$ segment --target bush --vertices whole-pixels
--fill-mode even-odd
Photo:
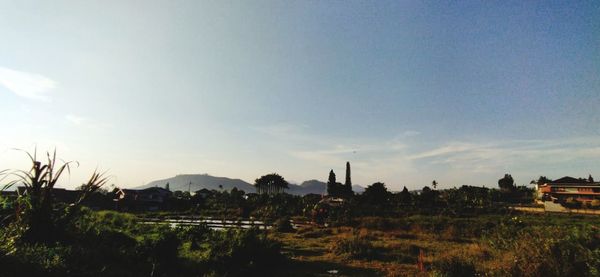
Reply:
[[[275,231],[280,232],[291,232],[294,230],[290,220],[290,217],[283,217],[274,222],[274,227]]]
[[[359,235],[357,231],[352,236],[348,238],[342,238],[335,241],[331,244],[331,249],[334,254],[342,256],[346,258],[355,259],[373,259],[375,256],[377,251],[370,241],[364,236]]]
[[[279,265],[285,258],[280,252],[280,244],[267,238],[265,233],[261,233],[255,229],[244,230],[238,229],[230,229],[222,232],[212,232],[208,242],[208,248],[207,259],[211,266],[220,275],[232,275],[236,276],[249,275],[256,275],[262,272],[272,269],[273,265]]]
[[[201,224],[199,225],[182,227],[178,228],[178,236],[181,241],[190,241],[190,250],[198,250],[203,241],[207,240],[209,236],[211,231],[206,224]]]
[[[600,252],[597,250],[600,245],[600,237],[597,230],[587,228],[575,228],[563,229],[555,227],[549,228],[531,228],[528,232],[524,232],[514,240],[512,250],[515,256],[515,262],[511,274],[522,276],[599,276],[598,268],[600,268]]]

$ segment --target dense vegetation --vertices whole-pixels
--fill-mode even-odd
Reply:
[[[82,186],[80,197],[74,203],[60,203],[54,201],[52,190],[62,173],[69,169],[69,162],[57,166],[56,157],[49,155],[46,163],[39,162],[35,155],[30,155],[32,166],[31,170],[13,172],[17,182],[25,186],[25,192],[15,199],[1,198],[0,204],[2,219],[0,233],[0,265],[2,276],[194,276],[202,275],[233,276],[254,275],[274,267],[270,263],[282,264],[285,258],[280,251],[278,243],[268,238],[265,233],[253,229],[243,230],[213,231],[201,225],[183,228],[171,228],[167,225],[155,225],[141,224],[136,216],[112,211],[94,212],[81,205],[87,197],[99,190],[107,180],[95,172],[87,183]]]
[[[515,203],[528,204],[532,202],[532,191],[524,187],[516,187],[508,174],[499,180],[499,189],[463,186],[459,188],[436,190],[436,181],[418,192],[409,192],[405,187],[401,192],[391,193],[382,182],[371,185],[360,196],[340,189],[352,184],[348,174],[344,185],[331,180],[339,188],[337,197],[322,198],[318,195],[294,196],[286,194],[247,194],[241,190],[215,191],[203,196],[180,193],[173,196],[168,210],[154,213],[134,214],[111,211],[94,211],[85,207],[86,200],[99,194],[110,195],[101,189],[106,180],[101,174],[93,173],[89,181],[80,188],[81,195],[71,203],[55,202],[51,192],[62,172],[68,170],[69,162],[58,166],[55,157],[49,155],[45,163],[39,162],[33,154],[31,170],[14,172],[19,183],[25,185],[25,193],[15,198],[0,198],[0,265],[2,276],[302,276],[337,274],[347,276],[570,276],[600,276],[600,218],[552,214],[530,215],[520,214],[506,207]],[[203,215],[224,218],[261,218],[274,225],[270,230],[244,229],[212,230],[205,225],[174,227],[167,224],[146,224],[140,219],[146,216],[157,218],[183,214]],[[279,192],[285,185],[284,178],[258,178],[265,192]],[[302,219],[314,223],[295,230],[289,219]],[[0,177],[9,173],[3,170]]]

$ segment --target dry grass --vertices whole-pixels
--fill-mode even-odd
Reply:
[[[303,261],[307,269],[301,273],[305,276],[327,276],[326,269],[339,269],[337,276],[433,276],[440,272],[464,274],[466,269],[472,275],[474,271],[484,276],[510,276],[521,250],[507,249],[493,249],[489,241],[492,237],[482,236],[490,222],[497,222],[503,218],[492,216],[488,217],[459,219],[448,219],[436,222],[437,217],[421,218],[412,221],[394,222],[391,229],[387,224],[379,224],[377,220],[370,218],[368,224],[358,224],[359,228],[345,227],[323,228],[312,227],[301,230],[294,234],[271,234],[280,241],[295,260]],[[599,225],[600,219],[588,217],[584,218],[551,216],[531,216],[524,218],[529,226],[540,226],[553,225],[555,229],[565,230],[588,224]],[[370,258],[350,257],[334,253],[337,249],[331,245],[354,237],[365,238],[377,253]],[[500,235],[508,240],[517,239],[531,250],[536,244],[530,239],[513,237],[509,234]],[[418,268],[419,253],[422,253],[422,262],[427,270],[420,272]],[[539,257],[530,255],[534,262],[541,262]],[[493,231],[500,232],[498,225],[493,225]],[[533,269],[525,268],[529,272],[538,272]],[[385,226],[385,229],[376,229],[380,225]]]
[[[311,228],[303,229],[294,234],[273,234],[273,237],[283,243],[284,247],[294,259],[302,261],[323,262],[335,265],[369,270],[379,276],[416,276],[420,274],[417,267],[417,261],[420,250],[425,252],[425,264],[431,264],[437,255],[453,255],[465,251],[475,257],[487,257],[488,252],[475,244],[467,244],[440,238],[437,235],[421,231],[416,233],[401,230],[379,231],[373,231],[366,228],[355,229],[348,227],[324,228]],[[331,251],[331,244],[341,240],[351,238],[356,235],[367,240],[377,249],[378,256],[372,259],[354,259],[337,255]],[[343,272],[339,272],[344,276],[354,276]]]

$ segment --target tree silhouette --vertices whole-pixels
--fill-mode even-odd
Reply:
[[[391,194],[386,188],[384,183],[380,182],[376,182],[366,188],[362,195],[362,196],[366,201],[366,203],[373,204],[382,205],[386,204],[389,200]]]
[[[271,173],[273,174],[269,174],[262,176],[255,180],[255,184],[258,194],[275,194],[284,192],[284,190],[288,188],[288,182],[281,176],[275,173]]]
[[[432,181],[432,186],[434,190],[437,188],[438,182],[435,180]]]
[[[351,171],[350,164],[348,161],[346,164],[346,176],[344,185],[350,187],[352,186],[351,177]]]
[[[165,186],[165,189],[169,191],[170,191],[170,185],[168,181]]]
[[[504,177],[498,180],[498,184],[501,190],[507,191],[511,191],[515,189],[515,185],[514,180],[510,174],[505,174]]]
[[[351,196],[353,193],[352,189],[351,174],[350,164],[348,161],[346,164],[346,177],[343,189],[343,194],[346,196]]]
[[[413,201],[411,201],[412,197],[410,193],[406,187],[405,185],[404,187],[400,194],[399,195],[399,199],[402,204],[407,205],[405,204],[409,204]]]
[[[532,184],[543,185],[543,184],[552,182],[553,181],[549,179],[545,176],[541,176],[537,179],[539,180],[533,180],[529,183]]]
[[[333,170],[331,170],[329,174],[329,176],[327,184],[327,191],[328,195],[333,196],[337,196],[338,194],[338,192],[336,180],[336,176]]]
[[[421,192],[419,196],[420,204],[424,206],[433,206],[436,198],[436,191],[433,190],[427,186],[426,186],[424,187],[423,187]]]

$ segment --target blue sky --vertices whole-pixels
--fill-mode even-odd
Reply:
[[[79,184],[96,168],[110,171],[114,185],[133,186],[183,173],[201,173],[240,178],[250,182],[264,173],[277,172],[295,183],[310,179],[326,180],[330,168],[342,175],[346,160],[353,164],[353,182],[365,185],[381,180],[393,189],[420,188],[435,179],[444,187],[466,184],[494,186],[503,173],[510,172],[521,185],[542,174],[550,177],[600,175],[600,111],[600,6],[599,2],[559,1],[470,1],[456,2],[428,1],[1,1],[0,12],[0,168],[22,168],[26,157],[11,148],[47,150],[56,147],[63,159],[80,161],[80,165],[62,185],[70,188]]]

